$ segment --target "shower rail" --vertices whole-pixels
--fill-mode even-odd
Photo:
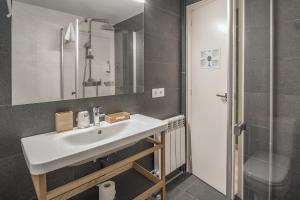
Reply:
[[[268,200],[272,200],[272,186],[273,166],[273,141],[274,115],[274,0],[270,0],[270,123],[269,127],[270,131],[269,144],[269,175],[268,173],[269,178],[268,193],[269,191]]]
[[[79,98],[78,97],[78,84],[79,76],[78,78],[79,62],[79,19],[76,19],[75,24],[75,34],[76,32],[75,42],[76,48],[75,53],[76,51],[75,58],[75,99]]]
[[[61,40],[60,47],[61,48],[60,51],[60,92],[61,100],[64,100],[64,28],[61,28],[60,33]]]
[[[64,80],[64,72],[65,74],[64,65],[64,54],[65,40],[64,38],[65,30],[66,29],[62,28],[60,30],[60,96],[61,100],[64,100],[65,99]],[[78,50],[79,44],[79,19],[76,19],[75,22],[75,79],[74,81],[75,91],[72,91],[71,95],[75,95],[75,99],[79,98],[78,97],[78,80],[79,58],[79,48]]]

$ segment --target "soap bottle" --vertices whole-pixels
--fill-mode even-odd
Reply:
[[[100,109],[99,107],[94,107],[93,110],[94,124],[96,126],[100,125],[100,111],[99,113]]]
[[[99,120],[100,122],[105,121],[105,113],[103,108],[101,107],[99,107]]]

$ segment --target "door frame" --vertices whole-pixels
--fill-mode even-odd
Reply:
[[[244,112],[245,108],[245,72],[244,68],[245,58],[245,0],[238,0],[238,5],[236,5],[236,9],[238,9],[237,17],[238,19],[238,27],[236,31],[238,34],[236,38],[236,41],[238,45],[236,50],[236,54],[238,62],[235,67],[236,72],[236,76],[234,80],[236,84],[238,83],[236,88],[237,92],[236,115],[236,122],[244,122],[245,120]],[[234,195],[236,195],[243,200],[244,192],[244,178],[243,174],[244,168],[244,134],[242,134],[237,138],[238,146],[238,153],[237,157],[233,154],[238,163],[238,172],[237,176],[238,176],[237,186],[237,190]]]
[[[235,0],[227,0],[227,9],[228,13],[227,18],[227,25],[229,46],[228,53],[228,71],[227,75],[228,85],[228,98],[227,102],[228,110],[227,133],[227,168],[226,199],[231,200],[234,198],[233,184],[234,182],[234,143],[235,138],[233,133],[234,125],[236,122],[235,118],[236,116],[236,93],[235,89],[236,85],[236,69],[237,65],[236,60],[236,50],[237,52],[236,43],[236,5]],[[198,7],[217,0],[203,0],[187,6],[186,7],[186,22],[185,20],[186,26],[186,48],[186,89],[186,115],[187,121],[186,125],[187,133],[187,171],[192,172],[191,131],[191,82],[192,84],[191,75],[191,20],[191,12]]]

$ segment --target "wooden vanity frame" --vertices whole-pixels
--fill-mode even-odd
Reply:
[[[149,137],[144,140],[154,145],[150,148],[149,148],[138,153],[132,156],[118,162],[112,165],[90,174],[81,178],[68,183],[64,185],[54,189],[50,191],[47,191],[47,185],[46,174],[38,175],[32,175],[32,179],[37,196],[39,200],[63,200],[68,199],[80,193],[112,178],[130,169],[133,169],[142,175],[153,183],[154,185],[133,199],[136,200],[143,200],[151,197],[151,195],[160,191],[161,193],[162,200],[166,200],[166,192],[165,169],[165,132],[163,131],[160,133],[161,137],[160,141],[155,140]],[[160,159],[161,164],[160,171],[160,178],[155,176],[143,167],[135,162],[157,151],[160,151]]]

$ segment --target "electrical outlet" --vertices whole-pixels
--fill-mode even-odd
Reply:
[[[166,96],[165,95],[165,89],[163,88],[156,88],[152,89],[152,98],[157,98]]]
[[[152,89],[152,98],[157,98],[158,96],[158,94],[157,89]]]
[[[159,90],[158,88],[159,97],[164,97],[165,95],[165,89],[164,88],[160,88]]]

